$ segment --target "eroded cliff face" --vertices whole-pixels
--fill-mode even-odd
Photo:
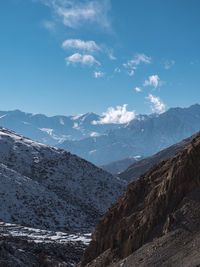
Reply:
[[[92,241],[87,249],[79,266],[99,266],[103,267],[127,257],[144,245],[150,242],[155,238],[163,237],[171,230],[171,226],[175,220],[174,216],[175,212],[185,205],[184,198],[200,186],[200,132],[192,141],[186,148],[170,159],[162,162],[151,169],[138,180],[132,183],[128,186],[126,191],[116,204],[109,208],[100,222],[96,226],[95,230],[92,236]]]

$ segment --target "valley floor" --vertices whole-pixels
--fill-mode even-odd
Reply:
[[[61,232],[49,231],[26,227],[10,223],[0,222],[0,266],[12,267],[37,266],[73,266],[79,261],[84,249],[86,248],[90,241],[90,233],[78,234],[69,234]]]

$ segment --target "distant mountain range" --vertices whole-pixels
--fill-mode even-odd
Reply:
[[[133,157],[137,156],[146,157],[150,156],[194,134],[200,130],[200,105],[196,104],[188,108],[172,108],[160,115],[156,114],[148,116],[139,116],[126,125],[110,130],[107,133],[97,137],[92,137],[76,141],[66,141],[59,145],[57,145],[88,160],[99,166],[124,159],[129,157]]]
[[[35,228],[58,231],[73,232],[83,232],[85,228],[88,232],[94,227],[95,223],[102,215],[111,203],[115,202],[120,194],[125,190],[126,183],[88,162],[63,150],[38,143],[19,135],[14,132],[0,127],[0,221],[18,224]]]
[[[99,121],[101,117],[93,113],[88,113],[75,116],[58,116],[50,117],[40,114],[35,114],[25,113],[18,110],[12,111],[0,111],[0,125],[7,128],[15,131],[34,140],[42,143],[59,147],[79,156],[99,166],[106,165],[114,162],[124,160],[120,168],[116,170],[123,171],[128,165],[131,158],[140,157],[144,158],[152,155],[192,135],[200,130],[200,105],[196,104],[188,108],[172,108],[162,114],[140,115],[130,122],[122,125],[116,124],[94,124],[93,121]],[[120,164],[117,164],[119,168]]]
[[[79,140],[90,136],[94,137],[105,133],[109,129],[118,127],[120,125],[114,124],[93,124],[93,121],[99,121],[100,117],[99,115],[92,113],[81,114],[74,116],[59,116],[48,117],[42,114],[38,114],[26,113],[19,110],[15,110],[13,111],[0,111],[0,126],[7,128],[32,139],[33,140],[46,144],[55,146],[65,140]]]

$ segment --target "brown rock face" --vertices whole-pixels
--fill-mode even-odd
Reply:
[[[111,264],[127,257],[132,254],[144,245],[149,243],[156,238],[162,238],[167,235],[172,229],[172,225],[180,227],[184,217],[187,212],[182,212],[182,217],[176,219],[184,205],[188,206],[187,198],[188,194],[191,194],[200,187],[200,133],[198,133],[189,145],[183,150],[173,157],[166,161],[162,162],[151,169],[139,179],[128,186],[126,191],[116,204],[111,207],[105,214],[101,221],[97,224],[92,237],[92,241],[87,249],[79,266],[86,266],[105,267]],[[200,215],[199,215],[196,226],[190,230],[191,232],[200,231],[200,227],[199,223]],[[119,265],[122,266],[139,266],[134,264],[130,265]],[[187,209],[192,211],[193,204]],[[191,215],[192,219],[195,216]],[[179,223],[174,223],[179,220]]]

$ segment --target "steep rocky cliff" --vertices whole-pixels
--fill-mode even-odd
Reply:
[[[200,262],[200,257],[198,252],[200,248],[200,175],[200,134],[199,132],[188,146],[169,160],[162,162],[151,169],[139,179],[128,186],[126,191],[116,204],[110,207],[100,222],[97,224],[92,236],[92,241],[87,249],[79,266],[93,266],[97,267],[112,266],[199,266]]]

